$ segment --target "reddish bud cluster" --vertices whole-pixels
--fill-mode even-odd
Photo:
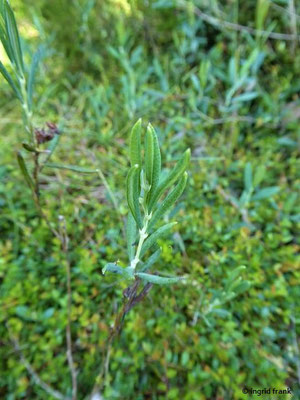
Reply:
[[[46,122],[46,128],[39,129],[35,129],[35,134],[38,144],[41,144],[50,141],[55,137],[53,136],[60,134],[59,130],[56,124],[51,122]]]

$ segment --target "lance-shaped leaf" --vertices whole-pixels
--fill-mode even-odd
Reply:
[[[152,217],[148,226],[149,230],[153,227],[155,226],[155,225],[159,220],[174,204],[181,195],[183,192],[186,185],[187,180],[188,176],[187,172],[184,172],[184,173],[180,180],[173,190],[169,193],[155,212]]]
[[[154,129],[150,123],[149,122],[147,129],[147,130],[151,131],[153,139],[153,161],[152,180],[150,194],[149,198],[151,202],[151,197],[152,197],[158,185],[160,177],[161,169],[161,156],[158,138]]]
[[[177,222],[172,222],[161,227],[149,236],[144,243],[141,250],[140,257],[141,259],[146,252],[149,249],[154,245],[155,245],[157,240],[165,235],[173,226],[177,224]]]
[[[241,294],[242,293],[246,291],[251,287],[251,283],[248,281],[244,281],[240,283],[236,286],[231,289],[233,290],[235,295]]]
[[[141,279],[147,282],[154,283],[152,284],[166,285],[175,283],[185,278],[181,277],[163,277],[155,275],[153,275],[141,272],[139,272],[134,275],[138,276]]]
[[[5,51],[11,62],[13,62],[12,52],[10,44],[8,40],[6,32],[2,24],[2,22],[0,19],[0,40],[5,50]],[[1,16],[5,15],[4,14],[4,12],[2,9],[1,11]]]
[[[40,60],[43,58],[44,54],[44,48],[40,47],[36,52],[33,57],[31,65],[28,79],[28,83],[27,87],[28,97],[29,109],[33,108],[32,107],[32,100],[33,90],[36,73]]]
[[[139,229],[143,228],[142,227],[142,221],[139,204],[140,188],[140,171],[141,169],[138,164],[137,164],[132,167],[131,167],[127,176],[127,199],[128,205],[135,220]]]
[[[135,164],[142,165],[141,152],[141,139],[142,121],[143,120],[139,119],[132,128],[130,136],[130,157],[131,165],[134,166]]]
[[[131,262],[134,257],[135,251],[136,231],[136,224],[131,212],[129,212],[127,220],[126,234],[127,238],[127,242],[128,256]]]
[[[248,162],[245,167],[244,172],[244,186],[246,191],[249,192],[252,190],[252,167],[250,162]]]
[[[85,173],[89,174],[92,173],[97,173],[97,170],[91,169],[86,168],[72,165],[64,165],[53,163],[47,163],[46,165],[45,163],[45,167],[60,169],[64,169],[74,171],[74,172]]]
[[[114,263],[107,263],[102,270],[102,272],[104,275],[106,271],[117,274],[121,275],[127,279],[133,278],[133,274],[132,274],[126,269],[121,267]]]
[[[20,41],[19,34],[14,14],[7,0],[4,3],[4,16],[5,26],[9,43],[10,43],[10,48],[14,62],[20,75],[24,76],[24,68],[22,51]]]
[[[240,266],[236,268],[232,271],[229,274],[228,278],[230,281],[234,281],[240,274],[240,273],[246,269],[246,266],[242,266],[244,265]]]
[[[23,148],[29,152],[37,153],[39,152],[36,148],[31,145],[27,143],[22,143]]]
[[[0,72],[9,84],[13,90],[15,95],[16,95],[19,100],[22,101],[22,97],[20,92],[19,90],[15,84],[13,80],[13,79],[4,66],[0,60]]]
[[[148,124],[146,133],[145,146],[145,165],[146,177],[148,184],[152,185],[153,174],[154,160],[154,139],[152,129],[150,129]]]
[[[21,171],[23,175],[28,186],[34,191],[34,183],[28,171],[23,157],[19,151],[17,154],[17,160]]]
[[[251,198],[252,201],[262,200],[263,199],[271,197],[276,194],[280,191],[280,187],[274,186],[272,187],[267,187],[260,190],[254,194]]]
[[[187,168],[190,160],[190,149],[187,149],[175,166],[165,178],[158,186],[154,193],[153,194],[150,199],[149,205],[149,209],[151,210],[163,193],[168,188],[183,174]]]
[[[154,252],[147,260],[143,265],[141,269],[142,272],[144,272],[151,268],[151,267],[159,258],[161,253],[161,249],[160,248]]]

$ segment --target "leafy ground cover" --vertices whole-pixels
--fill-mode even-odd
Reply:
[[[112,346],[103,395],[105,399],[128,399],[241,400],[246,398],[242,388],[292,388],[295,400],[299,394],[300,371],[299,350],[299,114],[300,67],[299,32],[300,9],[298,2],[264,0],[240,2],[166,0],[150,1],[40,1],[16,1],[11,2],[19,24],[26,57],[29,61],[39,45],[43,56],[36,82],[34,125],[42,129],[48,121],[57,123],[61,132],[53,163],[101,170],[101,174],[85,174],[78,171],[45,167],[41,175],[41,196],[47,217],[57,225],[61,214],[66,220],[72,281],[72,334],[74,359],[78,375],[78,399],[89,395],[102,365],[106,339],[127,284],[101,272],[105,265],[116,260],[125,267],[127,260],[123,225],[127,214],[125,180],[128,163],[128,142],[131,126],[140,118],[155,125],[166,166],[172,167],[186,148],[192,149],[188,183],[184,193],[166,221],[179,221],[171,238],[161,240],[162,255],[155,272],[188,276],[187,281],[151,289],[146,298],[127,314],[122,333]],[[16,152],[22,148],[24,136],[20,107],[8,85],[1,78],[0,215],[1,344],[0,351],[0,397],[4,399],[55,399],[35,382],[27,367],[27,361],[42,380],[67,396],[71,396],[71,379],[67,363],[65,331],[67,318],[66,261],[59,242],[39,218],[27,186],[18,167]],[[236,286],[235,295],[227,295],[234,280]],[[237,267],[243,281],[236,282]],[[1,61],[8,65],[2,50]]]

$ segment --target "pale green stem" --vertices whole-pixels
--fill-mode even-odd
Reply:
[[[146,202],[147,194],[150,189],[150,187],[148,187],[144,186],[144,196],[142,199],[142,205],[145,215],[143,223],[143,226],[141,230],[139,230],[139,240],[135,256],[130,265],[133,269],[135,271],[137,265],[141,260],[139,259],[142,248],[144,242],[148,236],[148,235],[147,231],[149,222],[152,216],[152,213],[148,214],[148,210],[146,204]]]
[[[139,259],[142,247],[145,240],[148,237],[147,230],[149,220],[149,216],[146,214],[144,221],[144,225],[142,229],[139,231],[139,235],[140,235],[138,244],[135,256],[131,263],[131,267],[135,270],[138,263],[139,263],[140,259]]]

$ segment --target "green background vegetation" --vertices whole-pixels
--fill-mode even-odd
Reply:
[[[126,216],[125,177],[128,166],[128,136],[133,123],[139,118],[154,125],[160,140],[164,162],[170,166],[188,146],[193,151],[187,189],[169,218],[179,222],[169,239],[161,240],[162,258],[155,269],[175,275],[189,275],[188,283],[165,287],[154,287],[146,299],[127,315],[123,332],[112,347],[109,380],[104,394],[106,399],[242,400],[248,397],[242,393],[242,387],[292,389],[298,399],[300,374],[299,347],[299,241],[299,163],[298,157],[300,102],[300,54],[296,35],[300,28],[300,3],[286,0],[213,1],[149,0],[52,0],[18,1],[10,1],[16,14],[28,60],[41,43],[45,53],[37,79],[34,116],[35,127],[43,127],[47,121],[56,122],[63,132],[53,162],[101,169],[116,197],[119,211],[113,207],[106,189],[98,176],[44,168],[41,181],[43,207],[51,220],[57,222],[59,214],[65,216],[69,238],[73,296],[72,333],[81,399],[90,392],[103,359],[104,344],[126,285],[100,273],[106,262],[127,262],[122,218]],[[0,201],[0,290],[1,296],[0,399],[47,399],[52,398],[33,382],[12,344],[10,334],[18,339],[24,355],[43,380],[70,396],[71,381],[66,359],[65,329],[67,293],[64,255],[44,222],[40,222],[29,191],[17,166],[16,154],[25,138],[19,105],[5,81],[1,78]],[[242,265],[242,278],[251,282],[251,288],[219,305],[213,299],[222,299],[230,272]],[[249,32],[241,26],[288,34],[284,39],[271,38],[256,31]],[[240,24],[231,27],[219,20]]]

